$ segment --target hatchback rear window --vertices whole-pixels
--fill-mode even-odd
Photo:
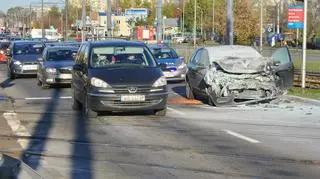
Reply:
[[[44,47],[43,44],[33,44],[29,43],[31,44],[25,43],[27,44],[22,43],[24,44],[16,44],[13,49],[14,56],[15,55],[32,55],[41,54],[43,50]]]

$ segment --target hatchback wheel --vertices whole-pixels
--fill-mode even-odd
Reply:
[[[83,110],[82,108],[82,113],[84,118],[96,118],[98,115],[98,113],[90,109],[88,105],[88,99],[86,94],[84,98],[84,100],[82,106]]]
[[[37,78],[37,85],[40,86],[42,85],[42,83],[40,79],[39,78],[38,76]]]
[[[41,82],[41,85],[42,89],[49,89],[50,88],[50,84],[49,86],[44,80]]]
[[[186,97],[189,99],[195,99],[194,93],[193,92],[188,81],[186,83]]]
[[[166,116],[167,109],[165,107],[164,109],[158,110],[155,111],[155,116]]]
[[[10,70],[8,68],[7,73],[8,78],[13,79],[17,78],[16,74],[15,74]]]

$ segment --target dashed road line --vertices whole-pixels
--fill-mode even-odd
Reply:
[[[17,114],[12,112],[6,112],[8,113],[4,113],[3,116],[6,120],[11,129],[15,135],[20,136],[29,137],[31,136],[26,127],[22,125],[20,120],[17,118]],[[21,139],[17,139],[18,144],[24,149],[26,149],[28,147],[29,141],[28,139],[23,139],[19,138]]]
[[[25,100],[50,100],[54,98],[51,97],[30,97],[26,98],[22,98]],[[72,99],[72,96],[61,96],[63,97],[59,97],[58,99]]]
[[[232,135],[233,136],[249,142],[252,143],[260,143],[260,141],[254,139],[249,137],[247,137],[241,134],[228,130],[225,129],[224,131],[230,135]]]
[[[171,111],[180,115],[184,115],[186,114],[178,110],[174,109],[170,107],[167,107],[167,109]]]

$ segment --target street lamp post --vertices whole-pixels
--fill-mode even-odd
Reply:
[[[197,22],[196,23],[197,19],[197,0],[194,0],[194,20],[193,35],[193,44],[195,49],[196,47],[196,30],[197,26],[196,28]]]
[[[65,0],[65,38],[63,39],[68,40],[68,2],[69,4],[68,0]]]
[[[213,2],[213,6],[212,9],[213,7],[212,18],[212,35],[216,34],[215,33],[215,24],[214,26],[215,22],[215,0],[213,0],[212,4]]]
[[[44,9],[44,0],[41,0],[41,24],[42,34],[42,38],[45,38],[44,21],[44,11],[43,13]]]
[[[82,24],[81,31],[82,35],[81,39],[82,37],[82,42],[86,41],[85,40],[85,31],[86,19],[85,21],[86,15],[86,0],[82,0]]]
[[[179,10],[181,14],[180,19],[181,20],[180,23],[180,27],[182,32],[182,36],[184,36],[184,11],[179,8],[176,9]]]
[[[304,2],[304,19],[303,36],[303,52],[302,69],[302,85],[301,83],[302,88],[305,88],[306,72],[306,57],[307,41],[307,13],[308,1],[306,0]]]
[[[183,11],[182,16],[183,14],[182,19],[183,17],[182,22],[182,35],[184,38],[185,30],[185,0],[183,0]]]
[[[262,53],[263,47],[262,48],[263,42],[263,13],[264,15],[263,10],[263,0],[260,0],[260,53]]]
[[[226,37],[227,35],[227,41],[228,45],[233,45],[233,0],[228,0],[227,5],[227,32]]]

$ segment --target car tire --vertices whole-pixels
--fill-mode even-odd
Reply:
[[[82,114],[85,119],[90,118],[96,118],[98,115],[99,114],[88,107],[88,100],[87,95],[85,92],[84,102],[83,100],[82,109]]]
[[[186,83],[186,98],[189,99],[195,99],[195,96],[190,86],[188,80]]]
[[[41,83],[41,88],[44,89],[49,89],[50,88],[50,84],[49,86],[43,79]]]
[[[154,115],[157,116],[166,116],[167,108],[163,108],[165,109],[155,110]]]
[[[7,73],[8,77],[8,78],[12,79],[12,80],[17,78],[16,74],[15,74],[10,70],[8,69]]]
[[[41,80],[37,77],[37,85],[39,86],[43,85],[42,84]]]
[[[73,102],[72,109],[77,111],[81,109],[81,104],[75,97],[75,93],[73,89],[73,97],[72,95]]]

